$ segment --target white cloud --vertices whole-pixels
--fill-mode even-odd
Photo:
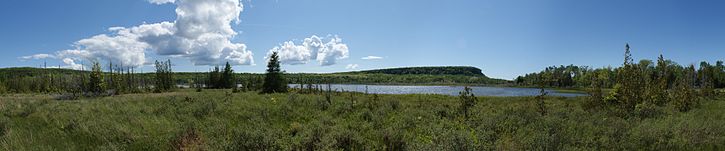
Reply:
[[[34,55],[26,56],[18,57],[22,60],[38,59],[55,58],[55,56],[54,55],[46,54],[36,54]]]
[[[360,59],[367,60],[379,60],[383,59],[383,57],[375,56],[365,56],[367,57],[363,57]]]
[[[62,66],[62,68],[68,68],[78,70],[82,69],[82,65],[80,64],[76,64],[74,60],[69,58],[64,58],[62,61],[68,66]]]
[[[176,1],[174,0],[149,0],[150,3],[157,4],[173,3]]]
[[[195,65],[214,65],[226,62],[235,65],[254,65],[252,52],[248,50],[245,44],[231,42],[231,38],[238,34],[231,26],[232,22],[238,23],[240,14],[243,10],[243,6],[239,0],[149,0],[150,3],[159,4],[172,3],[177,5],[176,13],[178,18],[174,21],[140,25],[133,27],[111,27],[107,30],[112,34],[103,34],[80,40],[74,43],[75,49],[60,51],[56,52],[56,56],[63,59],[70,66],[66,59],[76,60],[81,59],[111,61],[126,66],[140,66],[149,61],[145,57],[147,52],[155,53],[160,56],[167,56],[187,58]]]
[[[359,65],[357,64],[348,64],[346,67],[346,69],[354,69],[358,68]]]
[[[297,65],[298,64],[306,64],[311,60],[315,60],[322,66],[327,66],[336,64],[337,60],[344,59],[349,57],[349,50],[346,44],[342,43],[342,39],[336,36],[327,36],[330,40],[325,43],[323,38],[314,35],[304,39],[301,45],[297,45],[292,41],[288,41],[273,48],[268,53],[267,57],[273,52],[278,52],[280,60],[283,64]]]

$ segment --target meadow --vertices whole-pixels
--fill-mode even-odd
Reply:
[[[467,118],[460,115],[457,109],[460,105],[459,97],[454,96],[417,94],[405,95],[377,95],[357,93],[333,93],[329,103],[325,95],[296,93],[260,94],[256,92],[245,92],[233,93],[229,90],[204,90],[199,92],[189,89],[182,89],[174,92],[129,94],[98,98],[82,98],[78,100],[56,100],[55,96],[43,94],[7,94],[0,96],[0,149],[5,150],[242,150],[721,150],[725,148],[725,102],[722,96],[699,100],[698,106],[687,112],[681,112],[669,106],[657,107],[659,113],[650,117],[621,117],[606,109],[587,109],[584,104],[590,97],[545,97],[546,115],[538,113],[534,97],[477,97],[476,105],[471,107]]]

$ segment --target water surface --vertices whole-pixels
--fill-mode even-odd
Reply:
[[[337,91],[346,91],[365,92],[367,86],[367,92],[375,94],[437,94],[457,96],[459,92],[464,90],[464,86],[411,86],[389,85],[367,85],[345,84],[332,84],[330,89]],[[535,96],[540,94],[540,89],[532,88],[495,87],[490,87],[477,86],[471,87],[473,93],[477,96]],[[574,93],[561,93],[546,89],[544,90],[551,96],[563,96],[567,97],[586,96],[586,94]],[[300,84],[290,84],[289,86],[293,88],[299,88]],[[328,85],[322,85],[325,90]]]

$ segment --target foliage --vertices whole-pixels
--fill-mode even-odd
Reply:
[[[156,72],[156,78],[155,76],[156,83],[155,88],[157,92],[164,92],[169,91],[176,87],[174,80],[171,61],[170,62],[170,59],[165,62],[161,62],[157,61],[155,62]]]
[[[720,125],[725,125],[725,97],[718,97],[709,101],[703,101],[701,106],[686,112],[662,109],[656,118],[622,118],[606,110],[587,111],[581,106],[589,97],[564,98],[546,97],[547,115],[542,117],[535,109],[530,109],[531,97],[476,97],[485,100],[485,105],[480,104],[470,107],[469,120],[463,121],[456,118],[446,118],[440,111],[457,111],[460,97],[439,95],[377,95],[380,102],[398,102],[397,110],[382,103],[375,108],[359,107],[349,111],[347,97],[334,97],[327,110],[320,110],[315,100],[322,98],[316,94],[297,94],[296,98],[285,94],[261,95],[255,92],[234,93],[227,101],[228,90],[207,90],[197,93],[190,89],[182,89],[174,92],[165,93],[123,94],[117,97],[89,98],[73,101],[56,101],[48,94],[23,94],[0,96],[0,125],[4,125],[5,135],[0,135],[0,147],[7,150],[52,150],[60,148],[75,150],[164,150],[187,149],[216,150],[342,150],[346,148],[365,150],[453,150],[457,149],[480,150],[639,150],[643,149],[664,150],[714,150],[725,147],[725,129]],[[365,102],[374,97],[357,97],[358,101]]]
[[[207,78],[208,76],[207,83],[207,88],[218,89],[228,89],[236,87],[237,84],[235,79],[236,79],[234,72],[230,64],[227,62],[224,68],[225,69],[220,69],[219,66],[215,66],[214,69],[209,72]]]
[[[288,87],[287,82],[284,77],[283,75],[283,71],[281,70],[280,65],[278,54],[274,51],[270,57],[270,58],[268,63],[263,86],[262,93],[283,93],[287,92]]]
[[[475,106],[477,102],[477,99],[473,93],[471,88],[466,86],[465,88],[464,86],[464,91],[459,92],[459,99],[460,103],[458,111],[459,111],[459,113],[463,115],[465,119],[468,119],[469,115],[469,110]]]
[[[235,88],[237,87],[234,75],[234,72],[229,62],[227,62],[221,76],[220,83],[221,87],[226,88]]]
[[[90,71],[89,80],[89,84],[88,91],[91,92],[98,94],[103,92],[105,89],[105,85],[100,65],[98,62],[94,62],[93,65],[91,73]]]
[[[691,65],[690,67],[686,68],[685,76],[677,80],[676,88],[672,94],[672,98],[675,108],[682,112],[691,110],[696,103],[697,100],[695,92],[696,93],[692,87],[693,83],[695,76],[694,66]]]

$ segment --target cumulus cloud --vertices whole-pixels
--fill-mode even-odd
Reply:
[[[75,63],[75,61],[73,59],[69,58],[64,58],[62,61],[68,66],[62,67],[64,68],[68,68],[78,70],[82,69],[82,65],[80,64]]]
[[[354,69],[358,68],[359,65],[357,64],[348,64],[346,67],[346,69]]]
[[[349,57],[349,52],[347,44],[343,43],[341,38],[337,36],[329,36],[326,38],[322,38],[315,35],[304,39],[300,45],[295,44],[293,41],[287,41],[269,50],[267,57],[273,52],[278,52],[281,63],[293,65],[304,64],[308,63],[311,60],[315,60],[322,66],[327,66],[336,64],[337,60],[344,59]],[[324,42],[324,39],[329,39],[329,42]]]
[[[50,54],[36,54],[34,55],[26,56],[18,57],[22,60],[41,59],[52,58],[55,58],[55,56]]]
[[[383,57],[375,56],[365,56],[367,57],[363,57],[360,59],[367,60],[379,60],[383,59]]]
[[[162,56],[170,56],[187,58],[195,65],[214,65],[226,62],[235,65],[254,65],[252,52],[248,50],[246,44],[230,42],[232,38],[238,34],[232,28],[232,23],[238,23],[240,14],[243,10],[243,6],[239,0],[148,0],[154,4],[162,4],[171,3],[177,5],[176,11],[177,19],[172,22],[164,22],[149,24],[144,24],[133,27],[109,27],[110,34],[103,34],[80,40],[72,44],[76,49],[58,51],[55,56],[71,67],[73,62],[81,59],[110,61],[125,66],[140,66],[147,62],[146,53],[150,52]]]

